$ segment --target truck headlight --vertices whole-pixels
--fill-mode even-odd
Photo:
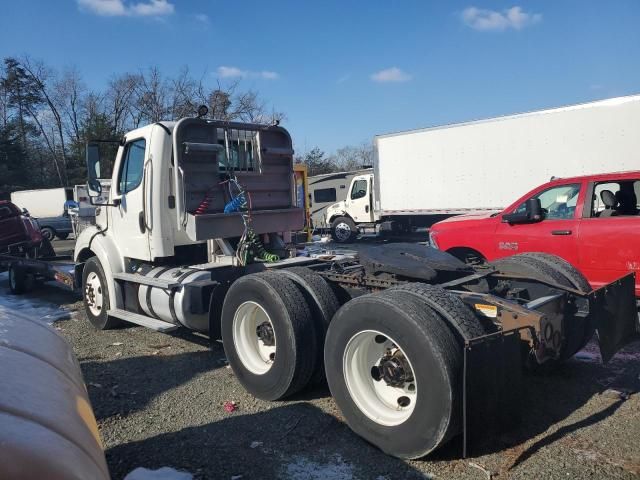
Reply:
[[[437,233],[431,230],[429,232],[429,243],[431,247],[435,249],[439,249],[436,238],[437,234]]]

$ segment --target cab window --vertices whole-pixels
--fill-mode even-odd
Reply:
[[[146,142],[144,139],[139,139],[129,143],[125,147],[125,151],[123,155],[123,161],[120,170],[118,188],[120,194],[124,194],[137,188],[141,184],[143,173]]]
[[[575,210],[580,189],[580,184],[566,184],[568,185],[555,186],[548,189],[531,198],[538,198],[545,213],[545,219],[570,219],[574,218]],[[515,213],[524,213],[526,209],[526,201],[516,209]]]
[[[365,197],[367,193],[367,179],[359,180],[354,182],[351,193],[350,198],[353,200]]]
[[[603,182],[595,184],[591,207],[591,217],[604,218],[614,216],[635,216],[640,214],[640,206],[639,202],[640,194],[640,180],[622,180],[618,181],[613,181]]]

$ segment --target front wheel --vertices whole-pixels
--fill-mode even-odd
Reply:
[[[41,233],[44,238],[49,241],[53,241],[56,235],[55,231],[52,228],[48,227],[45,227],[41,228]]]
[[[83,300],[87,317],[92,325],[99,330],[104,330],[113,328],[120,324],[120,320],[108,316],[109,298],[109,293],[105,276],[104,271],[98,258],[94,256],[88,259],[85,264],[82,275],[83,281]]]
[[[334,241],[338,243],[345,243],[352,242],[357,237],[357,226],[351,218],[343,216],[344,217],[338,217],[334,219],[331,225],[331,235]]]
[[[62,240],[66,240],[68,238],[69,234],[68,232],[63,232],[65,233],[57,233],[56,235],[58,239]]]
[[[338,311],[329,328],[325,344],[325,368],[330,390],[345,419],[353,431],[388,454],[411,459],[422,457],[444,444],[460,431],[461,422],[459,410],[462,355],[453,333],[434,311],[409,292],[394,291],[361,296],[349,302]]]

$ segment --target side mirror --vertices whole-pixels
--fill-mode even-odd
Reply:
[[[30,216],[30,215],[27,209],[25,208],[22,209],[22,214],[26,216]]]
[[[86,145],[86,161],[88,181],[87,184],[88,195],[91,197],[96,197],[100,196],[102,189],[99,179],[101,175],[100,168],[100,156],[99,145],[94,143],[90,143]]]
[[[95,198],[101,196],[102,192],[102,186],[99,180],[97,179],[89,179],[87,185],[87,189],[89,197]]]
[[[525,212],[506,214],[502,217],[504,221],[510,224],[520,224],[535,223],[543,220],[544,218],[543,210],[539,198],[530,198],[525,203]]]

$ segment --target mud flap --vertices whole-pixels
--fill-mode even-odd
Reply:
[[[511,428],[520,422],[520,398],[522,387],[523,357],[519,329],[502,331],[468,340],[464,348],[463,399],[463,457],[467,457],[469,445],[477,444],[484,436],[485,439],[493,433]]]
[[[588,294],[590,316],[594,315],[603,364],[608,362],[615,354],[619,350],[633,340],[640,338],[638,330],[638,315],[635,296],[635,274],[631,273]]]

